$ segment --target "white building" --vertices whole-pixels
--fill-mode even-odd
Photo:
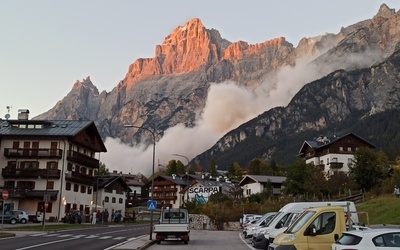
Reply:
[[[19,110],[18,120],[0,120],[0,162],[2,170],[0,178],[0,191],[7,190],[9,194],[9,198],[3,202],[15,209],[24,210],[30,213],[43,212],[46,206],[46,220],[60,220],[69,210],[81,210],[83,214],[89,215],[97,197],[98,201],[104,201],[104,205],[107,205],[106,199],[108,196],[112,203],[114,197],[119,205],[120,198],[124,197],[124,188],[119,187],[115,190],[111,190],[111,187],[105,186],[96,196],[97,179],[94,172],[99,168],[100,153],[107,151],[103,142],[93,121],[49,120],[28,120],[29,110]],[[126,202],[117,207],[123,210]]]
[[[352,133],[350,133],[340,137],[336,137],[332,140],[325,137],[320,137],[315,140],[311,141],[305,141],[302,146],[299,152],[299,156],[305,158],[306,163],[311,163],[325,171],[327,174],[331,174],[334,171],[342,171],[347,173],[349,171],[349,167],[353,164],[354,155],[358,148],[364,147],[375,148],[375,146],[358,136]]]

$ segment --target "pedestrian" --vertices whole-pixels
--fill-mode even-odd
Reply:
[[[104,212],[104,223],[107,224],[108,224],[108,222],[109,214],[107,209],[105,209]]]
[[[114,220],[115,223],[118,223],[119,215],[118,209],[117,211],[116,209],[114,216],[115,219]]]
[[[396,184],[394,188],[394,193],[396,197],[396,198],[400,198],[400,189]]]
[[[96,211],[93,211],[92,216],[92,224],[95,225],[97,220],[97,215]]]

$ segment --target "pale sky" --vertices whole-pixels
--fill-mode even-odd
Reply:
[[[301,1],[293,0],[250,0],[246,1],[224,0],[215,1],[205,0],[195,2],[182,0],[158,1],[150,0],[146,1],[122,0],[115,1],[95,0],[71,0],[65,1],[43,0],[28,1],[14,0],[0,0],[1,5],[0,10],[0,118],[4,118],[7,111],[6,106],[12,106],[10,114],[12,119],[16,119],[18,109],[30,109],[30,119],[52,108],[60,100],[69,93],[74,83],[89,76],[100,91],[110,91],[124,78],[130,64],[139,58],[150,58],[154,56],[155,47],[179,25],[183,25],[189,20],[196,17],[201,19],[206,28],[218,30],[222,37],[232,42],[243,40],[251,44],[260,43],[278,37],[283,36],[296,47],[302,37],[311,37],[328,33],[338,33],[341,28],[372,17],[376,14],[381,4],[385,3],[398,12],[400,0],[388,0],[384,2],[375,0],[305,0]]]

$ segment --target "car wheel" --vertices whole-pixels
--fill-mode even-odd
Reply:
[[[14,225],[15,224],[17,223],[17,220],[14,218],[10,220],[10,224]]]
[[[20,221],[20,223],[24,224],[28,222],[27,221],[25,218],[22,218]]]

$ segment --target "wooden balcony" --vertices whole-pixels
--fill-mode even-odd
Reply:
[[[65,176],[66,181],[69,181],[77,183],[84,184],[88,185],[88,184],[93,186],[96,185],[96,177],[76,172],[70,172]]]
[[[90,167],[94,168],[98,168],[99,166],[99,160],[86,155],[72,150],[68,150],[67,160],[84,165]]]
[[[325,169],[325,164],[319,164],[315,166],[317,170],[324,171]]]
[[[38,179],[39,175],[42,179],[60,179],[61,174],[61,170],[57,169],[47,169],[49,170],[43,169],[18,169],[7,167],[6,167],[2,169],[2,174],[3,178],[28,179]]]
[[[158,188],[154,190],[154,193],[159,193],[168,192],[172,192],[176,193],[178,189],[176,188]]]
[[[4,151],[4,155],[5,157],[10,159],[11,158],[18,159],[22,158],[33,159],[61,159],[63,154],[63,150],[59,149],[42,148],[36,149],[28,149],[20,148],[16,149],[12,148],[5,148]]]
[[[330,162],[329,165],[331,169],[339,169],[343,167],[343,163],[341,162]]]
[[[177,200],[177,196],[155,196],[154,199],[157,200]]]

